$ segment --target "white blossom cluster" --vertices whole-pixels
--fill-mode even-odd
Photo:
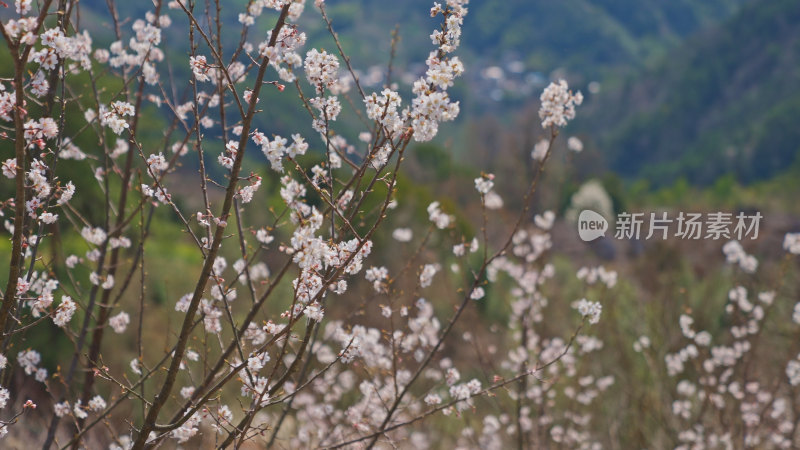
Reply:
[[[428,67],[425,77],[414,82],[413,91],[415,95],[408,113],[414,133],[414,139],[420,142],[429,141],[437,134],[439,123],[454,120],[459,112],[459,103],[451,101],[445,89],[453,85],[453,80],[463,74],[464,68],[462,63],[457,57],[448,55],[456,50],[460,43],[461,29],[464,17],[468,11],[466,7],[468,0],[447,0],[445,7],[436,2],[431,10],[431,16],[435,17],[441,14],[444,18],[444,29],[435,31],[431,36],[433,43],[438,46],[438,50],[431,53],[426,62]]]
[[[255,131],[252,138],[256,144],[261,146],[262,151],[269,161],[273,170],[279,172],[283,172],[283,159],[287,157],[292,159],[305,154],[309,146],[302,136],[298,134],[293,134],[292,137],[293,142],[287,146],[288,141],[280,136],[276,136],[271,140],[262,133]]]
[[[580,364],[585,355],[603,350],[603,342],[595,336],[579,334],[572,345],[560,336],[547,337],[545,325],[548,309],[553,308],[545,293],[547,282],[556,276],[555,266],[544,259],[552,241],[548,232],[556,215],[549,211],[536,216],[536,229],[518,231],[513,237],[510,255],[497,258],[489,266],[488,279],[496,282],[504,273],[514,281],[509,327],[515,331],[514,341],[502,363],[502,368],[511,374],[523,372],[526,368],[545,366],[541,372],[536,374],[536,381],[529,382],[525,392],[508,392],[512,402],[521,397],[523,401],[518,420],[508,413],[496,414],[490,413],[484,416],[478,441],[483,448],[505,448],[509,435],[514,436],[521,432],[534,437],[533,446],[562,445],[571,448],[593,448],[599,445],[590,431],[592,405],[614,382],[614,376],[599,376],[584,372]],[[583,299],[574,304],[580,315],[586,317],[590,325],[600,320],[601,304]],[[590,276],[599,278],[600,271],[610,282],[612,272],[601,267],[592,269],[582,268],[577,276],[585,281]],[[568,398],[570,407],[559,403],[557,398]]]
[[[493,183],[494,176],[490,174],[488,175],[482,176],[474,180],[476,190],[481,194],[484,195],[488,194],[494,186],[494,181]]]
[[[733,448],[737,438],[744,448],[793,448],[796,411],[789,406],[794,400],[791,391],[781,387],[785,382],[787,386],[800,385],[800,359],[794,358],[787,360],[782,373],[755,372],[747,369],[758,354],[756,350],[765,331],[765,320],[770,309],[774,308],[776,293],[772,291],[761,291],[753,298],[747,288],[740,285],[730,289],[725,307],[726,325],[714,336],[710,331],[697,329],[695,317],[687,313],[680,316],[678,323],[684,342],[679,350],[665,355],[666,372],[676,380],[675,397],[671,404],[672,412],[682,425],[677,436],[680,443],[679,449],[702,448]],[[730,241],[722,248],[728,262],[741,265],[742,270],[749,274],[755,273],[758,265],[753,256],[747,255],[737,241]],[[633,345],[637,352],[652,352],[649,338],[643,337]],[[740,428],[743,434],[738,438],[731,433],[732,426]],[[787,235],[784,247],[791,254],[791,236]],[[769,375],[783,376],[783,381],[769,382]],[[793,322],[800,323],[797,312],[799,308],[795,306]]]
[[[738,241],[730,241],[724,245],[722,250],[726,257],[726,262],[733,264],[738,264],[742,271],[752,274],[757,270],[758,264],[758,260],[752,255],[747,254],[744,249]]]
[[[558,127],[562,127],[566,126],[568,121],[572,120],[575,116],[575,106],[580,105],[583,101],[583,95],[579,92],[573,94],[569,89],[567,82],[563,80],[549,84],[540,96],[540,104],[539,116],[542,120],[542,127],[547,128],[553,126]]]
[[[586,317],[590,323],[594,324],[599,322],[600,317],[602,310],[602,306],[599,302],[595,302],[589,301],[586,298],[578,300],[574,305],[574,308],[582,315],[580,316]]]
[[[602,266],[589,268],[587,267],[583,267],[579,269],[576,275],[578,279],[584,281],[590,285],[600,282],[610,289],[616,286],[618,278],[617,272],[608,270]]]

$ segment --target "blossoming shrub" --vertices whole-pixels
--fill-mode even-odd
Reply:
[[[0,204],[10,244],[0,315],[0,434],[39,430],[36,445],[122,449],[193,443],[237,448],[252,440],[257,446],[314,447],[434,446],[438,443],[489,448],[561,446],[592,449],[608,438],[598,434],[597,404],[618,380],[597,365],[583,364],[605,346],[593,331],[607,309],[602,302],[616,296],[618,273],[603,267],[583,267],[576,273],[584,294],[560,299],[551,251],[555,212],[533,210],[534,196],[561,128],[573,119],[583,97],[558,80],[541,93],[539,117],[545,136],[532,153],[533,178],[521,189],[499,237],[488,230],[504,203],[491,173],[475,178],[473,196],[481,211],[473,233],[455,225],[461,214],[436,200],[425,206],[428,220],[385,231],[384,222],[398,208],[398,181],[410,144],[434,139],[442,122],[455,120],[460,108],[447,91],[466,68],[456,55],[468,0],[434,3],[429,14],[438,21],[424,72],[404,94],[388,78],[380,91],[366,92],[320,0],[307,7],[305,0],[252,0],[238,16],[238,33],[221,20],[223,2],[157,1],[142,19],[124,20],[110,0],[108,18],[116,38],[108,45],[97,45],[81,24],[81,2],[16,0],[14,17],[0,22],[10,64],[0,81],[0,118],[3,122],[2,192],[11,192]],[[686,374],[671,409],[686,423],[676,437],[683,445],[728,444],[736,437],[723,429],[729,418],[708,425],[703,414],[713,410],[740,420],[746,445],[792,446],[794,439],[794,386],[800,383],[800,364],[795,357],[785,363],[786,380],[758,382],[748,372],[745,355],[753,348],[774,293],[762,292],[756,302],[743,286],[731,291],[732,328],[725,342],[697,328],[688,314],[679,321],[687,344],[665,359],[670,376]],[[461,333],[466,312],[492,298],[510,308],[503,332],[490,347],[491,364],[466,364],[447,348],[473,345],[481,359],[480,323]],[[271,118],[285,113],[266,99],[291,97],[309,128],[277,134]],[[306,48],[306,35],[298,24],[306,9],[313,9],[332,36],[330,49]],[[188,288],[179,295],[159,289],[166,276],[151,259],[154,238],[180,280],[167,280]],[[168,57],[167,31],[178,26],[188,41],[188,59]],[[348,142],[342,114],[359,118],[364,127],[357,142]],[[402,261],[374,243],[389,235],[411,255]],[[752,258],[734,244],[725,248],[729,260],[754,269]],[[449,432],[441,421],[453,418],[466,422],[458,432]],[[800,254],[799,238],[789,234],[785,248]],[[562,316],[567,326],[548,326],[550,315]],[[57,331],[53,344],[32,345]],[[650,341],[644,336],[634,344],[643,352]],[[66,337],[69,351],[51,350]],[[160,123],[156,139],[145,122]],[[572,140],[568,148],[577,153],[583,145]]]

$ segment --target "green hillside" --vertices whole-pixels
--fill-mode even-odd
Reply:
[[[755,3],[744,0],[595,0],[534,1],[510,0],[499,2],[473,1],[464,27],[462,55],[470,75],[453,88],[452,95],[462,102],[462,114],[450,133],[457,143],[466,126],[487,116],[512,117],[535,100],[545,80],[552,76],[565,76],[572,85],[585,91],[589,81],[599,81],[603,91],[584,105],[575,128],[600,151],[609,168],[628,178],[646,178],[661,185],[685,176],[690,182],[711,183],[720,175],[732,173],[744,181],[768,177],[794,161],[800,129],[792,123],[800,108],[798,51],[800,47],[800,4],[791,0],[767,0]],[[421,63],[431,49],[428,35],[434,25],[427,14],[430,0],[411,0],[390,4],[382,1],[326,1],[327,9],[367,88],[376,90],[383,79],[366,76],[386,64],[392,31],[397,25],[400,35],[394,79],[408,81],[425,70]],[[310,1],[300,27],[309,35],[308,47],[334,47]],[[275,132],[309,127],[303,114],[270,115],[269,123]],[[81,5],[95,21],[98,32],[109,31],[105,1],[88,0]],[[237,16],[246,1],[234,0],[221,14],[238,31]],[[263,17],[248,33],[248,39],[257,43],[270,25],[270,17]],[[140,14],[150,6],[138,2],[120,3],[120,15]],[[487,78],[482,70],[495,65],[506,70],[500,80]],[[189,51],[181,45],[172,45],[166,50],[176,57]],[[283,101],[271,91],[265,94],[274,106]],[[177,23],[183,20],[179,11],[170,12]],[[230,45],[238,44],[238,35],[231,34]],[[189,70],[179,65],[172,70]]]
[[[708,183],[723,174],[731,174],[746,182],[770,177],[793,163],[800,148],[800,129],[797,125],[800,104],[800,3],[790,0],[771,0],[747,6],[728,22],[692,37],[653,67],[638,76],[629,78],[620,88],[597,99],[589,106],[583,126],[599,137],[598,145],[607,158],[611,168],[627,176],[641,176],[659,184],[684,176],[692,182]]]

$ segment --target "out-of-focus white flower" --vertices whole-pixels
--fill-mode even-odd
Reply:
[[[421,272],[419,278],[421,288],[425,288],[431,285],[433,277],[437,272],[439,270],[439,266],[434,264],[426,264],[423,268]]]
[[[485,295],[485,290],[481,287],[476,287],[471,293],[470,295],[470,299],[474,300],[478,300],[482,299]]]
[[[409,228],[398,228],[393,231],[392,236],[394,239],[400,242],[410,242],[413,237],[413,231]]]
[[[120,334],[124,332],[126,328],[130,321],[130,318],[127,312],[122,311],[109,319],[109,325],[113,328],[116,333]]]
[[[484,195],[490,192],[494,185],[493,178],[495,177],[491,174],[479,177],[474,180],[476,190],[480,193]]]
[[[796,255],[800,254],[800,233],[786,233],[783,244],[783,248],[790,253]]]
[[[584,147],[583,142],[578,138],[574,136],[570,136],[567,141],[567,145],[568,149],[576,153],[578,153],[582,151]]]

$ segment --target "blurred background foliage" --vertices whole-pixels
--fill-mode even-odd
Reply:
[[[785,171],[795,160],[800,140],[800,128],[794,124],[800,110],[800,4],[791,0],[685,0],[665,2],[656,0],[569,0],[557,2],[541,0],[474,1],[464,31],[460,55],[467,65],[467,76],[450,91],[461,102],[462,112],[456,124],[448,124],[438,144],[456,156],[496,157],[497,135],[519,132],[518,117],[535,103],[547,79],[565,78],[588,97],[570,131],[581,136],[588,149],[597,159],[583,178],[619,174],[629,186],[644,178],[651,187],[667,186],[681,179],[698,186],[712,186],[720,176],[729,175],[744,183],[767,179]],[[411,82],[422,73],[429,46],[428,0],[410,0],[387,7],[383,2],[333,0],[325,3],[335,26],[368,91],[380,89],[385,79],[392,30],[396,27],[400,36],[393,76],[401,91],[409,92]],[[259,127],[275,134],[310,130],[307,113],[291,106],[296,98],[270,89],[264,94],[270,105],[259,119]],[[96,45],[107,45],[113,38],[104,0],[82,1],[83,21],[93,33]],[[172,63],[185,60],[188,51],[181,14],[172,14],[176,25],[166,31],[168,64],[176,77],[188,74],[188,65]],[[313,11],[302,18],[300,25],[309,37],[307,47],[336,49],[317,13]],[[152,6],[147,2],[120,2],[120,17],[140,17]],[[247,1],[234,0],[220,12],[233,30],[241,29],[236,16]],[[271,26],[265,15],[249,31],[248,38],[258,43]],[[350,114],[340,132],[351,140],[356,140],[357,118]],[[470,130],[479,125],[492,131],[476,137]],[[230,46],[238,44],[238,33],[231,31]],[[205,5],[197,5],[201,16]]]

